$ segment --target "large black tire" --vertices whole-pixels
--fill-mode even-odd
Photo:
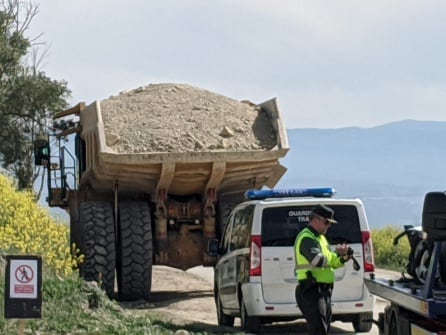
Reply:
[[[144,202],[130,201],[119,204],[119,225],[118,244],[119,248],[118,257],[118,266],[117,268],[119,299],[129,301],[143,299],[148,300],[151,290],[153,255],[153,249],[151,219],[151,214],[149,205]]]
[[[355,332],[368,332],[371,330],[373,323],[373,312],[364,312],[366,313],[361,313],[356,315],[355,318],[352,323]]]
[[[434,240],[446,240],[446,194],[443,192],[430,192],[426,194],[423,207],[422,218],[422,225],[423,229],[427,234],[427,238]]]
[[[413,260],[413,264],[415,275],[415,279],[418,283],[423,284],[427,277],[430,262],[434,244],[432,240],[421,240],[418,244],[415,250]]]
[[[80,270],[82,278],[87,281],[97,281],[111,299],[114,296],[115,266],[116,262],[114,221],[113,210],[111,204],[104,202],[85,202],[80,205],[79,219],[83,237],[81,245],[81,252],[85,258]]]
[[[259,331],[261,323],[260,317],[248,315],[245,304],[243,300],[243,298],[241,298],[240,307],[240,312],[241,328],[246,332],[252,333],[256,333]]]
[[[220,297],[218,293],[217,292],[215,299],[216,304],[217,316],[218,325],[221,326],[226,326],[233,327],[234,323],[234,317],[226,314],[224,313]]]

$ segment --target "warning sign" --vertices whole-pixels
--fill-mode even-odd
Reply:
[[[5,292],[4,296],[5,300],[5,318],[18,318],[22,319],[29,318],[41,318],[42,310],[42,260],[39,256],[27,255],[6,255]]]
[[[38,291],[37,286],[38,284],[36,275],[38,270],[38,261],[35,259],[11,259],[10,268],[11,266],[10,277],[10,298],[24,298],[33,299],[37,298],[37,293]]]

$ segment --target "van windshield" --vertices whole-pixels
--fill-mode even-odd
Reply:
[[[310,205],[306,206],[288,206],[264,208],[262,215],[262,246],[293,246],[297,235],[307,225],[309,220],[308,216],[311,210],[315,206]],[[359,219],[356,207],[352,205],[329,205],[335,212],[334,218],[340,223],[332,224],[327,233],[327,239],[330,244],[346,243],[350,244],[362,242],[362,238]]]

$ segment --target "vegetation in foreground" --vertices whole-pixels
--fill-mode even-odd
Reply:
[[[7,177],[0,175],[0,242],[0,334],[17,334],[17,319],[4,319],[4,254],[25,254],[41,256],[43,261],[43,305],[42,319],[27,320],[25,334],[68,334],[73,335],[82,334],[97,335],[101,334],[120,335],[173,334],[177,333],[202,335],[224,333],[216,327],[211,329],[202,325],[181,326],[165,322],[153,309],[132,309],[124,308],[115,301],[111,301],[101,290],[81,280],[75,268],[82,259],[69,244],[69,230],[67,226],[57,222],[49,216],[48,212],[37,204],[32,194],[28,192],[17,192],[13,182]],[[377,267],[401,271],[407,263],[409,248],[408,240],[402,239],[396,249],[392,243],[394,237],[400,232],[397,228],[389,226],[382,229],[376,229],[372,231],[374,246],[375,260]],[[188,331],[178,332],[181,328]]]
[[[196,326],[187,326],[173,325],[163,321],[152,309],[134,309],[124,308],[115,301],[110,301],[103,291],[90,283],[86,283],[80,278],[76,269],[76,265],[82,262],[82,256],[78,255],[76,249],[69,247],[69,228],[64,224],[55,221],[44,208],[40,207],[31,193],[26,191],[17,191],[13,181],[0,173],[0,253],[0,334],[16,334],[18,327],[17,320],[4,318],[5,261],[4,256],[20,254],[31,255],[38,255],[42,257],[43,269],[43,279],[42,292],[43,302],[41,319],[26,320],[25,334],[53,334],[124,335],[173,334],[180,329],[187,329],[190,334],[209,334]],[[211,333],[220,333],[217,328]]]
[[[109,300],[103,291],[94,286],[90,286],[84,282],[75,274],[63,277],[64,278],[51,274],[45,276],[43,283],[43,294],[42,319],[26,320],[26,334],[64,334],[76,335],[80,334],[97,335],[162,335],[174,334],[180,329],[187,330],[189,334],[204,335],[209,334],[199,330],[199,326],[177,326],[162,321],[152,309],[125,309],[116,302]],[[3,318],[3,305],[0,321],[0,334],[16,334],[18,326],[17,320]],[[0,285],[0,295],[4,295],[4,286]]]

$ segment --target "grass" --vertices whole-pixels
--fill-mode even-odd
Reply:
[[[45,276],[43,282],[43,296],[42,319],[27,319],[25,334],[51,334],[76,335],[80,334],[97,335],[154,335],[175,334],[179,329],[187,330],[190,334],[201,335],[209,334],[200,330],[193,326],[184,327],[165,322],[154,312],[150,310],[127,310],[118,303],[109,299],[102,290],[87,284],[74,274],[64,278],[52,274]],[[16,334],[18,326],[17,319],[4,319],[4,303],[2,300],[1,305],[2,314],[0,318],[0,334]],[[0,285],[0,294],[4,295],[4,286]],[[0,279],[4,282],[4,278]]]
[[[199,335],[234,333],[226,331],[219,327],[202,324],[193,324],[185,326],[177,325],[165,320],[154,310],[146,308],[141,309],[125,307],[119,303],[108,298],[105,293],[94,285],[84,282],[76,273],[63,277],[50,273],[44,275],[42,289],[43,302],[41,319],[29,319],[25,321],[25,334],[54,335],[78,335],[82,334],[95,335],[169,335],[173,334],[182,335],[190,334]],[[0,334],[18,334],[18,319],[4,319],[4,299],[0,303]],[[1,270],[0,281],[0,295],[4,297],[4,274]],[[1,264],[3,270],[5,264]]]

